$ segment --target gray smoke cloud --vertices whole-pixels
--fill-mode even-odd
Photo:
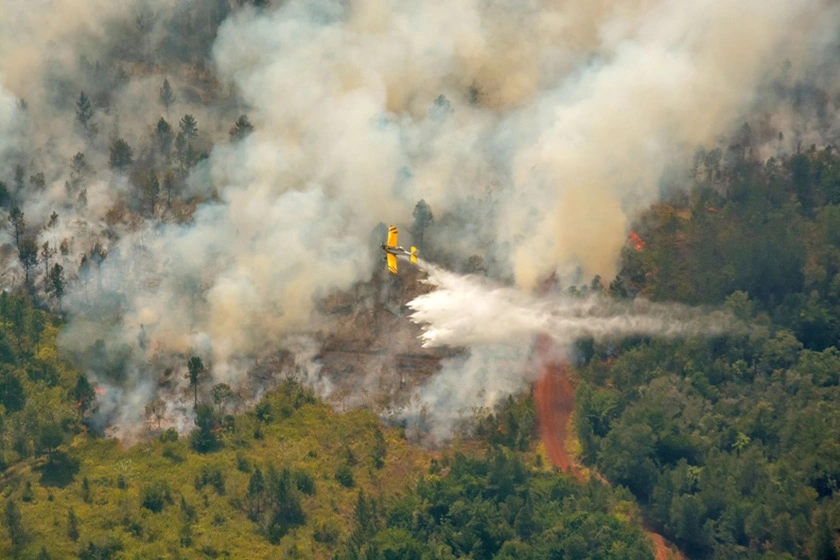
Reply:
[[[118,424],[130,432],[142,415],[141,403],[160,390],[176,396],[185,392],[184,363],[194,353],[211,365],[212,380],[244,389],[255,363],[293,337],[313,339],[329,319],[317,311],[319,299],[370,278],[378,262],[369,238],[379,221],[409,226],[415,202],[425,198],[440,219],[427,237],[461,260],[479,253],[526,292],[548,273],[574,270],[611,278],[633,214],[659,197],[659,181],[669,166],[687,167],[697,145],[712,145],[766,99],[763,87],[783,71],[781,52],[803,76],[823,66],[838,29],[838,5],[823,1],[628,0],[581,3],[552,0],[443,2],[291,0],[270,10],[235,9],[225,0],[193,6],[163,0],[134,2],[129,8],[102,0],[45,0],[13,3],[0,20],[0,172],[7,181],[17,163],[46,172],[46,189],[16,193],[39,242],[68,240],[68,253],[58,257],[70,274],[98,242],[108,257],[74,280],[64,305],[71,319],[61,343],[86,363],[92,375],[113,384]],[[108,145],[119,134],[145,158],[156,119],[167,115],[172,123],[188,111],[197,117],[207,158],[194,167],[181,194],[196,199],[145,218],[125,208],[136,194],[136,179],[107,170]],[[614,308],[601,301],[528,303],[520,293],[497,299],[521,338],[538,329],[573,335],[679,328],[655,309]],[[435,317],[425,336],[478,346],[498,342],[489,331]],[[111,96],[109,104],[95,107],[98,134],[86,137],[72,121],[79,90],[98,86]],[[83,150],[90,165],[82,179],[88,202],[79,204],[79,191],[65,188],[71,157]],[[229,142],[227,131],[235,118],[247,111],[256,131],[240,142]],[[168,116],[156,101],[162,78],[168,76],[178,97]],[[210,53],[196,63],[179,42],[193,38]],[[22,275],[15,258],[4,264],[9,279]],[[54,209],[62,216],[55,229],[41,228]],[[17,109],[16,98],[26,98],[28,110]]]

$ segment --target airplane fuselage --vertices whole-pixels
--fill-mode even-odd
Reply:
[[[392,254],[396,256],[402,256],[411,257],[411,253],[407,250],[401,246],[392,246],[384,244],[380,247],[387,253]]]

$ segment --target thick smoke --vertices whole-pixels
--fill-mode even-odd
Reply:
[[[423,327],[423,346],[469,346],[527,342],[540,333],[549,334],[560,346],[568,346],[582,338],[592,338],[598,341],[637,335],[667,337],[700,335],[709,336],[731,331],[736,327],[735,319],[723,311],[707,312],[677,304],[648,302],[643,300],[618,301],[599,293],[582,296],[553,294],[545,296],[537,296],[513,287],[499,286],[479,277],[458,275],[428,264],[423,264],[429,275],[425,281],[435,287],[432,292],[419,296],[407,304],[412,311],[410,319]]]
[[[490,409],[504,397],[521,391],[534,381],[540,365],[534,362],[531,346],[536,335],[546,334],[554,340],[557,359],[566,360],[572,357],[572,344],[586,337],[599,341],[617,340],[631,336],[679,337],[692,336],[710,336],[742,330],[746,327],[725,311],[699,309],[671,303],[656,303],[640,300],[618,301],[598,292],[581,295],[560,294],[535,295],[512,286],[502,286],[477,276],[456,274],[421,261],[419,265],[428,275],[424,281],[434,287],[433,291],[415,298],[406,305],[411,309],[410,319],[422,327],[423,347],[454,346],[468,349],[465,356],[444,361],[439,374],[419,388],[410,404],[399,411],[400,416],[438,442],[450,439],[458,425],[472,417],[475,411]]]
[[[311,340],[326,319],[316,311],[320,298],[370,278],[378,263],[369,236],[380,221],[409,225],[415,202],[425,198],[441,221],[427,236],[462,260],[478,253],[526,290],[548,273],[574,270],[611,277],[633,213],[658,198],[660,177],[671,166],[687,168],[696,147],[732,130],[762,98],[763,86],[783,72],[781,51],[799,73],[821,67],[838,25],[838,7],[828,2],[674,0],[579,3],[553,0],[440,2],[291,0],[271,10],[236,9],[223,0],[196,6],[162,0],[136,2],[128,10],[106,1],[44,0],[19,3],[0,14],[0,84],[12,93],[0,96],[0,170],[6,182],[19,164],[46,172],[44,190],[15,192],[40,243],[68,238],[68,252],[59,257],[70,274],[98,243],[104,257],[76,277],[63,306],[72,319],[62,344],[89,365],[90,374],[121,388],[113,393],[120,426],[131,427],[142,414],[141,403],[163,387],[172,395],[183,389],[185,357],[199,354],[210,366],[212,379],[241,387],[259,359],[282,345],[285,336]],[[194,167],[181,195],[198,198],[145,219],[125,210],[138,179],[106,170],[110,141],[123,136],[144,158],[156,120],[165,115],[173,122],[188,111],[197,117],[207,158]],[[544,327],[566,336],[618,329],[653,332],[676,328],[655,310],[611,309],[600,301],[522,302],[520,293],[505,304],[522,336]],[[95,106],[96,133],[84,134],[74,122],[75,101],[81,88],[112,100]],[[491,333],[475,329],[459,342],[453,333],[462,325],[441,322],[425,335],[462,344],[495,343]],[[226,129],[246,111],[256,130],[240,142],[230,142]],[[77,181],[86,187],[83,205],[68,164],[82,150],[90,165]],[[162,78],[170,77],[178,99],[166,112],[155,101]],[[62,217],[56,227],[40,229],[55,208]],[[6,270],[21,275],[16,259],[8,261]],[[531,303],[538,307],[536,316],[520,316]],[[27,99],[27,110],[17,108],[15,97]]]

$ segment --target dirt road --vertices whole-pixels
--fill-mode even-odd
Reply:
[[[570,379],[570,367],[568,363],[555,357],[552,340],[546,335],[538,335],[535,345],[535,356],[540,369],[538,379],[534,386],[533,392],[541,438],[549,458],[553,464],[582,482],[585,478],[582,471],[568,452],[566,447],[571,427],[570,421],[575,407],[574,401],[575,391]],[[655,560],[685,560],[684,556],[674,547],[670,547],[664,538],[657,533],[647,531],[654,545],[655,553]],[[601,476],[593,472],[593,475],[606,482]]]

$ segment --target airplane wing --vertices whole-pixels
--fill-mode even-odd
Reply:
[[[392,225],[389,228],[387,242],[387,246],[397,246],[398,230],[396,226]]]
[[[387,264],[388,270],[392,273],[397,274],[397,257],[393,254],[389,253],[385,256],[387,256]]]

